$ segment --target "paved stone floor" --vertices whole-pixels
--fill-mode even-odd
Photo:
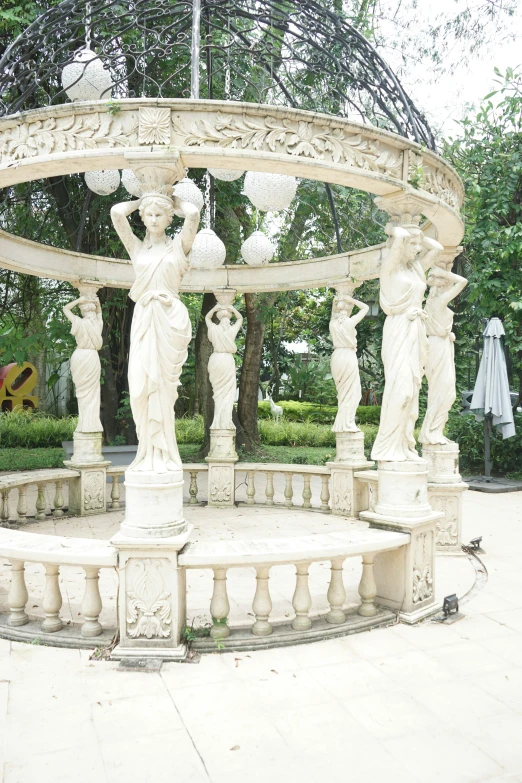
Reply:
[[[116,663],[89,661],[89,653],[0,641],[0,767],[3,783],[121,783],[209,783],[280,783],[396,783],[437,783],[522,782],[522,571],[520,564],[522,541],[522,493],[487,495],[468,492],[465,496],[465,540],[482,534],[489,579],[484,589],[464,607],[465,618],[449,626],[429,622],[413,627],[400,625],[343,639],[269,651],[206,655],[196,664],[164,664],[160,674],[120,672]]]

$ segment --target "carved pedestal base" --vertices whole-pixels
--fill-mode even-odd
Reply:
[[[183,511],[183,474],[182,470],[159,473],[132,471],[128,470],[125,474],[126,508],[125,517],[121,526],[121,534],[129,538],[148,539],[158,538],[162,540],[174,536],[178,536],[186,531],[187,527]]]
[[[367,499],[367,490],[366,485],[356,481],[354,477],[355,472],[369,469],[373,466],[374,462],[363,460],[350,464],[335,462],[328,462],[327,466],[331,471],[331,510],[333,514],[351,517],[356,517],[361,509],[368,508]]]
[[[374,511],[361,512],[360,517],[373,527],[399,531],[410,535],[409,545],[393,551],[380,553],[376,556],[374,570],[377,587],[376,603],[399,612],[400,619],[407,623],[413,623],[439,610],[435,604],[434,569],[436,525],[443,515],[432,510],[428,502],[427,465],[425,461],[413,462],[378,462],[378,497]]]
[[[101,432],[91,433],[73,432],[74,451],[70,461],[72,465],[76,465],[80,466],[85,464],[100,463],[105,461],[102,454],[102,443],[103,435]]]
[[[422,454],[428,465],[428,481],[431,483],[448,484],[453,483],[457,484],[463,482],[459,470],[459,447],[457,443],[450,442],[446,444],[438,444],[432,445],[424,444],[422,447]]]
[[[229,459],[238,460],[235,448],[235,441],[236,433],[235,429],[231,430],[214,429],[210,428],[210,449],[208,457],[209,460],[219,461],[224,459],[228,461]]]
[[[459,449],[458,444],[451,442],[446,444],[423,445],[423,456],[428,464],[428,495],[430,504],[435,511],[443,512],[444,517],[437,521],[436,547],[439,552],[462,554],[462,494],[468,487],[462,480],[459,471]]]
[[[335,462],[343,464],[360,464],[365,462],[364,445],[364,434],[361,430],[356,432],[350,432],[336,433],[336,455]]]
[[[108,461],[78,464],[72,460],[68,460],[63,463],[67,467],[80,472],[80,476],[69,481],[69,513],[81,516],[99,514],[106,511],[106,469],[112,464]]]
[[[189,538],[192,526],[182,534],[175,537],[152,540],[130,539],[119,533],[110,542],[119,549],[119,624],[120,642],[111,656],[117,660],[129,658],[158,658],[164,660],[180,660],[185,657],[186,649],[183,638],[183,633],[186,623],[186,589],[185,570],[178,567],[178,554]]]
[[[232,507],[235,502],[235,483],[234,466],[238,459],[235,449],[235,430],[210,429],[211,444],[209,454],[206,460],[209,466],[208,475],[208,505],[216,507]]]

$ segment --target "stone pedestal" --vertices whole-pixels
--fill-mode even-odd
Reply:
[[[428,464],[428,498],[433,510],[441,512],[443,516],[437,521],[436,540],[437,551],[447,553],[462,554],[462,494],[469,486],[462,481],[459,471],[459,449],[458,444],[451,442],[446,444],[423,445],[423,456]]]
[[[72,460],[63,461],[65,466],[79,472],[80,476],[69,481],[69,513],[81,516],[99,514],[106,511],[106,472],[111,463],[107,461],[98,461],[79,463],[74,461],[74,455]]]
[[[326,463],[331,472],[331,510],[333,514],[352,517],[356,517],[362,508],[367,508],[367,503],[364,494],[367,490],[366,486],[355,481],[354,476],[355,471],[359,471],[371,468],[374,463],[365,459],[364,451],[364,432],[358,432],[336,433],[336,461]]]
[[[74,447],[73,454],[70,461],[72,465],[76,465],[80,466],[86,464],[101,463],[105,462],[102,453],[103,432],[88,433],[76,432],[73,433],[73,443]]]
[[[209,467],[208,474],[208,505],[216,507],[232,507],[235,502],[235,464],[238,459],[235,449],[235,430],[210,429],[210,435],[211,443],[209,455],[206,459]]]
[[[402,622],[413,623],[436,612],[434,566],[436,525],[442,514],[431,509],[428,500],[427,464],[425,460],[408,462],[378,462],[378,500],[373,511],[361,512],[360,517],[374,527],[402,532],[410,535],[409,545],[393,551],[380,553],[375,558],[375,576],[377,587],[376,603],[397,611]]]
[[[111,657],[115,659],[158,658],[164,660],[182,660],[186,654],[186,646],[183,639],[183,634],[186,624],[186,588],[185,569],[178,567],[178,554],[189,538],[192,528],[188,526],[183,533],[174,537],[155,539],[132,539],[119,533],[110,541],[119,551],[119,586],[118,617],[120,640]]]
[[[183,510],[183,470],[161,473],[145,472],[127,470],[125,474],[126,510],[124,519],[121,526],[121,535],[129,538],[148,539],[164,539],[183,534],[187,528]]]

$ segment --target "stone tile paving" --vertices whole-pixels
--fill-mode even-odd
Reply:
[[[413,627],[402,625],[342,639],[270,651],[207,655],[197,664],[164,664],[160,674],[117,672],[117,663],[89,661],[89,653],[0,641],[0,779],[5,783],[147,783],[258,783],[419,783],[522,783],[522,572],[519,555],[522,543],[522,492],[492,497],[469,492],[465,496],[465,540],[482,533],[490,582],[465,608],[465,619],[448,626],[429,622]]]

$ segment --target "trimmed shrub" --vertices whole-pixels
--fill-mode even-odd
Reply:
[[[312,422],[326,424],[333,424],[337,413],[337,406],[321,405],[308,402],[302,402],[290,400],[282,400],[277,402],[283,409],[283,417],[289,421],[300,422]],[[356,420],[358,424],[379,424],[381,407],[379,406],[359,406],[357,409]],[[259,419],[271,419],[270,406],[269,401],[258,402],[258,413]]]
[[[451,412],[446,431],[446,436],[460,444],[460,469],[469,473],[475,473],[484,474],[485,444],[484,425],[483,421],[476,421],[474,415]],[[492,472],[496,475],[522,474],[522,413],[515,413],[515,420],[516,435],[503,441],[502,435],[493,427],[491,443]]]
[[[56,418],[36,411],[17,410],[13,412],[0,413],[0,448],[61,448],[62,441],[71,441],[77,424],[77,417]]]

